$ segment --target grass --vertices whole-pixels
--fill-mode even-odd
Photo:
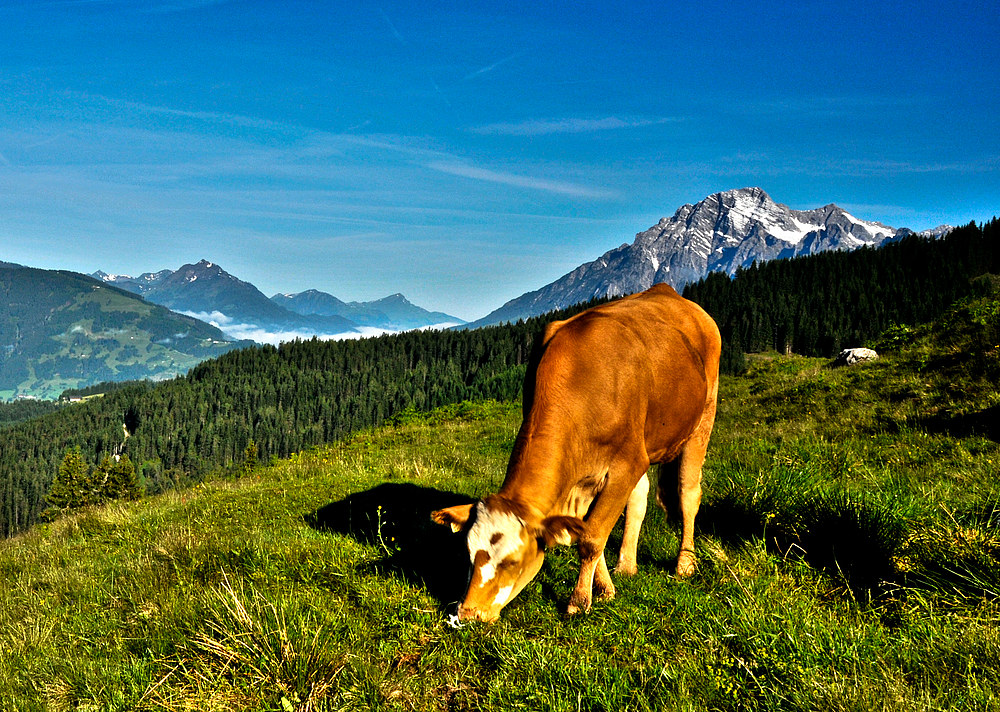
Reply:
[[[990,414],[997,403],[997,349],[942,345],[939,331],[909,332],[905,347],[876,363],[834,370],[818,359],[759,356],[746,376],[724,380],[717,428],[705,467],[706,495],[697,530],[698,573],[686,582],[671,576],[678,545],[676,526],[651,506],[640,542],[638,575],[617,581],[618,597],[570,620],[560,615],[576,579],[576,553],[567,547],[552,550],[537,577],[492,626],[448,627],[445,614],[464,584],[462,544],[426,517],[431,509],[493,492],[501,482],[520,416],[518,404],[462,404],[424,416],[406,413],[394,425],[259,468],[241,480],[221,479],[145,501],[87,510],[0,544],[0,698],[13,710],[748,710],[1000,709],[1000,451]]]

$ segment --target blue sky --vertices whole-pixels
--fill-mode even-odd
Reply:
[[[698,2],[270,2],[206,0],[0,0],[0,259],[38,267],[137,274],[208,259],[269,294],[317,288],[347,300],[370,300],[401,291],[419,305],[471,320],[617,246],[681,207],[720,190],[756,185],[792,208],[807,209],[835,202],[861,218],[917,229],[987,220],[1000,212],[1000,6],[990,2]]]

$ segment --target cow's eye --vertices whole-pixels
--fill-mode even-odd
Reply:
[[[507,570],[511,568],[517,564],[516,560],[512,558],[506,558],[498,564],[497,569],[500,570]]]

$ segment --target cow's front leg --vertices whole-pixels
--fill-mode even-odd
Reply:
[[[606,561],[605,552],[602,550],[595,573],[593,589],[595,597],[599,600],[610,600],[614,598],[616,594],[616,590],[609,571]]]
[[[614,591],[603,555],[603,546],[598,544],[591,540],[585,539],[579,542],[579,552],[581,564],[579,577],[567,608],[567,615],[573,615],[577,613],[589,611],[592,603],[592,592],[597,572],[602,568],[605,581],[598,580],[598,588],[599,594],[603,594],[607,591],[601,584],[611,585],[611,596],[613,597]]]
[[[649,461],[644,459],[638,462],[622,462],[615,465],[609,470],[607,484],[592,506],[586,522],[586,529],[579,541],[580,575],[567,608],[568,615],[588,611],[592,602],[592,591],[596,587],[599,598],[610,599],[616,594],[604,556],[605,547],[609,536],[642,475],[649,467]]]

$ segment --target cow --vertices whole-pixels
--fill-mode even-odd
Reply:
[[[675,574],[686,578],[695,571],[694,520],[701,501],[701,471],[715,418],[721,341],[717,326],[708,314],[667,285],[658,284],[646,291],[589,309],[571,318],[547,325],[525,377],[522,421],[500,491],[478,502],[433,511],[432,520],[465,534],[472,570],[465,596],[458,608],[457,619],[493,622],[539,571],[547,547],[578,543],[580,573],[566,610],[569,615],[590,610],[593,594],[604,601],[613,598],[616,592],[604,555],[605,543],[624,509],[625,529],[615,572],[626,576],[636,573],[636,548],[650,488],[647,469],[660,463],[656,500],[664,508],[679,499],[682,533]]]

